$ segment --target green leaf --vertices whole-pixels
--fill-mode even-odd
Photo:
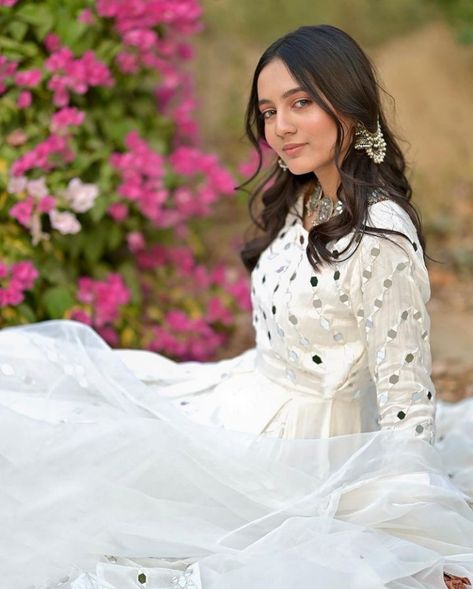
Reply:
[[[107,232],[108,236],[108,240],[107,244],[108,246],[108,250],[111,251],[115,250],[120,244],[122,239],[122,230],[118,224],[114,223],[110,227],[109,231]]]
[[[51,284],[64,284],[69,278],[64,265],[60,263],[57,259],[53,258],[48,258],[38,266],[41,274],[43,278]]]
[[[100,41],[100,43],[95,51],[98,58],[106,62],[110,62],[121,50],[121,45],[116,41],[109,39],[105,39]]]
[[[14,20],[7,26],[6,30],[15,40],[21,42],[26,34],[28,27],[26,23],[18,20]]]
[[[87,237],[83,248],[84,254],[88,262],[93,263],[97,262],[101,258],[106,246],[107,234],[103,227],[98,224],[90,231],[87,231]]]
[[[136,267],[130,262],[128,261],[123,263],[119,267],[119,271],[123,276],[125,280],[126,284],[130,289],[131,293],[131,304],[140,306],[142,302],[142,293],[138,277],[138,273]]]
[[[109,204],[108,198],[101,196],[99,196],[95,201],[93,208],[90,211],[90,216],[94,222],[100,221],[104,216]]]
[[[62,14],[58,15],[55,32],[59,35],[64,44],[70,47],[74,46],[79,39],[87,30],[87,25],[79,21],[75,18],[70,18],[70,15],[66,14],[62,10]]]
[[[40,9],[34,4],[24,4],[19,7],[16,13],[17,17],[27,23],[37,26],[52,28],[54,23],[54,18],[46,3],[42,2]]]
[[[103,130],[104,135],[113,141],[117,142],[119,144],[123,144],[126,135],[131,131],[136,130],[139,125],[139,121],[131,118],[113,119],[104,118],[100,123]],[[137,130],[141,133],[140,129]]]
[[[45,291],[42,297],[43,304],[45,305],[48,315],[52,318],[62,318],[67,310],[72,307],[75,301],[68,287],[64,286],[55,286]]]
[[[33,310],[28,304],[24,303],[21,303],[17,308],[21,316],[31,323],[35,322],[37,319],[35,314]]]

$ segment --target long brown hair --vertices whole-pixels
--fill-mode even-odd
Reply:
[[[406,176],[406,161],[384,115],[380,99],[380,90],[385,92],[377,81],[373,64],[355,40],[338,28],[330,25],[302,26],[275,41],[262,55],[255,69],[245,117],[245,133],[257,151],[259,162],[255,174],[238,187],[244,189],[247,184],[257,179],[256,187],[250,191],[249,207],[250,219],[264,233],[246,243],[239,254],[248,271],[253,270],[262,252],[275,238],[284,225],[288,213],[302,190],[315,180],[314,173],[295,175],[288,170],[284,172],[275,161],[262,179],[258,179],[263,163],[261,144],[264,140],[264,121],[258,109],[257,81],[262,69],[274,59],[282,60],[298,83],[333,120],[337,127],[337,138],[334,151],[334,159],[342,181],[336,195],[344,204],[344,211],[310,230],[306,254],[315,270],[326,263],[333,264],[336,258],[326,246],[329,241],[338,239],[354,230],[353,239],[360,240],[362,233],[406,235],[393,230],[365,226],[368,210],[367,197],[375,189],[382,187],[393,201],[406,210],[416,228],[419,242],[426,258],[425,242],[419,214],[411,202],[412,188]],[[378,116],[386,144],[386,156],[382,163],[376,164],[365,153],[350,146],[341,164],[338,164],[344,137],[344,127],[321,95],[325,96],[336,112],[361,123],[370,131],[375,131]],[[263,206],[259,216],[253,212],[261,195]]]

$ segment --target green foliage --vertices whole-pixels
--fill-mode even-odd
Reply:
[[[190,226],[195,216],[209,214],[203,207],[197,211],[184,201],[173,202],[176,190],[185,188],[198,202],[201,189],[209,200],[230,193],[231,176],[213,155],[200,152],[188,111],[192,102],[192,85],[181,62],[189,56],[186,37],[200,27],[182,14],[171,24],[156,6],[153,20],[148,13],[141,14],[142,23],[131,41],[108,13],[102,17],[100,5],[92,0],[21,0],[11,7],[0,7],[0,123],[3,140],[0,145],[0,326],[48,319],[71,318],[91,323],[111,344],[132,347],[149,345],[162,352],[161,339],[174,345],[169,354],[198,360],[213,354],[232,328],[228,313],[237,310],[241,302],[227,293],[220,271],[214,279],[209,268],[199,267],[199,259],[206,259],[201,233]],[[177,310],[183,340],[173,339],[171,324],[162,326],[167,316]],[[186,154],[181,156],[181,173],[177,173],[172,158],[181,147]],[[130,20],[138,19],[133,0],[123,0],[130,4]],[[189,0],[189,14],[198,14],[197,0]],[[191,171],[186,171],[186,157],[196,158]],[[147,254],[145,269],[140,266],[139,254]],[[173,231],[181,230],[178,249]],[[182,289],[183,274],[191,287]],[[162,103],[156,94],[164,89]],[[199,285],[203,283],[209,285],[203,293]],[[179,268],[179,256],[184,257],[183,267]],[[210,308],[214,318],[205,318]],[[196,270],[196,280],[188,274]]]
[[[468,44],[473,43],[473,2],[470,0],[433,0],[436,5],[441,9],[446,16],[449,22],[453,25],[457,32],[457,38],[461,43]]]

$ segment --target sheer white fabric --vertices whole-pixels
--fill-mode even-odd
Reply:
[[[256,332],[256,346],[229,360],[205,363],[172,361],[159,354],[133,350],[112,351],[92,330],[75,322],[55,321],[0,331],[0,588],[127,589],[131,588],[274,589],[319,586],[334,588],[443,588],[443,571],[473,578],[473,400],[451,405],[436,401],[430,374],[429,318],[425,305],[430,295],[428,276],[411,222],[399,206],[387,200],[371,206],[371,224],[401,230],[412,242],[392,236],[405,250],[379,237],[365,235],[353,256],[315,274],[305,255],[307,233],[297,215],[301,210],[300,199],[279,236],[263,254],[252,275],[253,320]],[[341,253],[348,236],[331,245]]]

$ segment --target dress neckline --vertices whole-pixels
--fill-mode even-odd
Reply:
[[[302,231],[308,236],[309,232],[305,227],[303,221],[304,201],[305,189],[302,189],[296,201],[294,206],[297,213],[296,220],[297,224],[301,227]],[[372,204],[386,200],[389,200],[389,196],[387,192],[381,188],[377,188],[370,193],[368,197],[368,206],[371,206]]]

